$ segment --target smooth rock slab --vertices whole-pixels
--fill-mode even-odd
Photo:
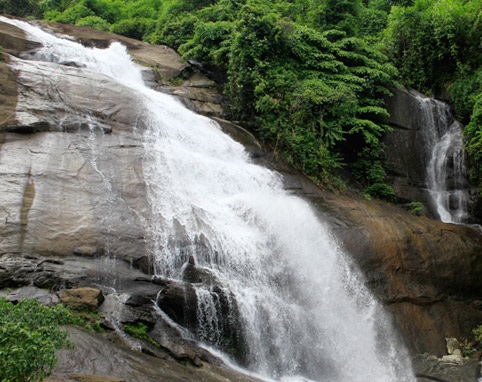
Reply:
[[[215,366],[205,363],[203,367],[186,366],[174,360],[157,358],[130,349],[125,346],[108,341],[102,334],[94,333],[74,327],[69,327],[70,339],[76,345],[71,349],[60,350],[57,354],[59,361],[51,378],[60,380],[69,381],[69,376],[73,374],[86,374],[100,376],[107,376],[121,379],[131,382],[196,382],[200,381],[207,382],[260,382],[260,380],[223,367]]]
[[[8,121],[0,127],[4,132],[0,141],[0,206],[1,252],[49,255],[66,255],[83,246],[97,247],[97,252],[121,257],[131,261],[145,255],[146,221],[151,213],[146,194],[142,160],[144,155],[141,130],[140,116],[144,112],[136,106],[136,95],[105,77],[93,75],[80,69],[49,63],[34,63],[12,58],[12,65],[18,70],[19,94],[15,124]]]

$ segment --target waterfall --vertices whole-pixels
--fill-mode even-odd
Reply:
[[[229,352],[230,340],[236,339],[236,345],[243,353],[239,360],[243,366],[268,380],[286,381],[377,382],[397,382],[414,381],[407,352],[396,339],[389,318],[365,286],[363,278],[333,237],[327,224],[320,219],[307,202],[291,194],[283,188],[283,179],[279,174],[254,164],[242,146],[223,133],[217,123],[191,112],[170,96],[156,92],[144,86],[140,68],[130,60],[125,48],[116,42],[105,50],[85,48],[71,41],[60,39],[28,24],[1,18],[16,25],[44,44],[33,59],[60,63],[75,62],[85,70],[94,71],[111,77],[138,95],[144,149],[143,168],[153,219],[147,223],[154,254],[156,275],[182,281],[188,267],[195,267],[207,281],[192,283],[197,301],[196,314],[198,322],[192,334],[202,341]]]
[[[469,217],[468,210],[468,185],[465,164],[465,155],[462,131],[462,125],[454,119],[447,104],[427,97],[418,96],[422,120],[421,128],[425,147],[427,151],[427,188],[435,213],[443,222],[462,223],[467,221]]]

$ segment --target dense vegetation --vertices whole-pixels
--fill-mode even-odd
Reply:
[[[200,61],[206,69],[219,73],[231,104],[232,118],[242,121],[292,163],[314,179],[327,185],[335,186],[340,168],[347,166],[371,195],[388,198],[393,197],[393,190],[384,184],[383,151],[380,139],[388,127],[384,122],[387,114],[382,100],[396,80],[422,91],[437,94],[450,94],[458,116],[466,123],[467,145],[471,160],[473,181],[482,181],[482,72],[481,68],[482,0],[161,0],[3,0],[0,11],[25,16],[42,17],[48,20],[89,26],[156,43],[166,44],[176,49],[186,58]]]
[[[4,298],[0,298],[0,382],[17,382],[38,381],[49,375],[56,362],[55,351],[67,343],[67,332],[60,329],[60,325],[72,322],[72,317],[67,309],[60,305],[53,307],[47,307],[35,300],[23,300],[17,304],[10,303]]]
[[[392,6],[385,37],[386,50],[399,70],[402,82],[425,92],[437,95],[449,95],[458,118],[466,125],[465,134],[470,162],[471,174],[474,185],[482,185],[482,31],[482,0],[416,0],[404,6]]]

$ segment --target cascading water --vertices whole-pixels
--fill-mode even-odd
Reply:
[[[142,133],[145,147],[144,172],[153,215],[149,230],[155,251],[156,271],[159,276],[180,280],[190,264],[201,270],[210,281],[192,284],[198,301],[196,335],[199,340],[228,349],[226,328],[236,328],[237,347],[242,347],[243,365],[268,379],[283,381],[378,382],[401,382],[414,380],[406,351],[396,340],[388,318],[363,284],[363,280],[335,240],[307,203],[285,191],[279,175],[252,163],[244,148],[222,132],[215,122],[187,110],[172,97],[145,88],[139,68],[129,58],[124,47],[115,42],[106,50],[88,49],[69,41],[59,39],[27,24],[1,18],[6,22],[15,24],[41,41],[44,47],[37,52],[35,59],[59,62],[74,61],[87,70],[95,71],[112,77],[138,94],[142,124],[146,129]]]
[[[427,187],[436,213],[442,222],[462,223],[467,221],[469,217],[468,210],[468,185],[465,164],[465,154],[461,124],[452,117],[448,104],[426,97],[418,96],[422,117],[422,131],[428,153],[427,174]]]

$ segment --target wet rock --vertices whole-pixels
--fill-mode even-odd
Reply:
[[[262,146],[250,132],[242,127],[234,123],[217,117],[213,117],[214,120],[219,123],[221,129],[235,140],[243,145],[250,155],[254,158],[258,158],[267,155],[267,151]]]
[[[423,354],[416,357],[413,363],[418,382],[440,381],[441,382],[477,382],[480,375],[480,364],[478,360],[470,359],[461,359],[457,362],[449,361],[425,354]]]
[[[171,327],[169,327],[165,322],[159,321],[156,325],[153,330],[148,333],[148,336],[162,347],[174,359],[181,362],[186,362],[197,367],[201,367],[203,364],[201,360],[199,349],[197,345],[194,341],[191,341],[181,338],[180,333]]]
[[[158,73],[165,79],[171,79],[178,76],[184,71],[187,66],[181,59],[180,55],[170,48],[162,45],[152,45],[123,36],[93,29],[89,27],[82,27],[65,24],[51,22],[37,21],[46,29],[62,35],[67,35],[72,37],[72,39],[88,47],[106,48],[116,41],[121,43],[126,46],[135,60],[145,66],[155,68]]]
[[[15,115],[17,100],[17,94],[16,73],[11,70],[6,63],[7,59],[0,61],[0,84],[1,82],[0,91],[0,120],[2,124],[11,125],[16,123]],[[3,139],[3,135],[0,131],[0,143]]]
[[[197,266],[193,257],[191,256],[187,264],[185,264],[182,274],[182,280],[189,283],[200,284],[198,283],[209,285],[213,285],[217,283],[215,276],[210,270]]]
[[[36,274],[32,279],[32,284],[37,287],[46,289],[55,290],[59,288],[63,285],[63,280],[55,271],[51,270],[46,270],[42,269],[43,272]]]
[[[59,303],[59,299],[57,295],[48,291],[49,290],[41,289],[31,286],[26,286],[15,289],[5,290],[0,290],[0,297],[5,297],[9,301],[14,302],[18,302],[24,299],[35,299],[45,305],[50,306],[55,305]]]
[[[158,287],[152,292],[146,291],[145,293],[140,292],[138,288],[127,286],[128,293],[111,293],[106,295],[104,301],[97,311],[115,325],[122,326],[126,324],[132,324],[143,323],[150,329],[155,325],[157,318],[155,314],[154,302],[156,298]]]
[[[129,306],[136,307],[136,308],[141,307],[148,306],[152,306],[156,296],[154,295],[148,296],[150,295],[138,294],[134,294],[129,297],[125,304]]]
[[[147,255],[143,255],[132,259],[132,266],[136,269],[137,269],[146,274],[153,274],[154,267],[153,264],[152,257]]]
[[[99,289],[84,287],[85,288],[70,289],[64,290],[60,292],[59,297],[61,303],[72,309],[77,310],[97,310],[100,305],[104,301],[104,297],[102,293]]]
[[[35,41],[28,40],[25,35],[25,34],[21,29],[9,24],[1,23],[0,28],[0,44],[5,52],[17,56],[26,51],[40,47],[40,43]]]
[[[48,22],[40,22],[44,27],[59,33],[72,36],[79,42],[87,46],[93,46],[103,48],[107,47],[114,41],[120,42],[127,47],[134,60],[152,70],[146,70],[143,76],[149,86],[177,97],[191,109],[203,115],[220,117],[227,116],[224,107],[225,100],[216,83],[201,73],[202,69],[193,63],[185,63],[179,54],[169,47],[161,45],[151,45],[122,36],[95,30],[88,27],[75,27],[68,25]],[[172,81],[182,77],[186,80],[179,85],[173,86]],[[63,63],[73,66],[78,66],[73,63]]]
[[[245,364],[246,351],[243,336],[242,326],[239,320],[239,313],[236,299],[229,290],[225,289],[213,272],[196,265],[194,258],[190,257],[188,263],[184,265],[183,276],[183,282],[171,282],[159,292],[157,303],[158,307],[169,316],[173,321],[194,333],[196,338],[209,343],[228,352],[241,364]],[[202,337],[203,329],[201,325],[206,318],[202,316],[203,312],[197,306],[216,306],[216,317],[209,316],[208,320],[215,320],[220,335],[207,338]],[[213,311],[205,314],[213,314]]]
[[[172,281],[169,285],[160,291],[157,301],[157,305],[173,320],[177,323],[187,328],[196,328],[197,322],[197,296],[192,284]]]
[[[332,224],[332,231],[359,265],[370,288],[393,314],[396,323],[410,348],[416,353],[428,352],[440,356],[446,354],[445,337],[470,338],[472,329],[482,322],[482,309],[473,303],[479,299],[477,293],[482,287],[482,235],[476,230],[468,226],[447,224],[422,217],[416,217],[392,205],[380,202],[374,202],[354,197],[321,193],[318,197],[310,196],[313,201]]]
[[[5,255],[0,258],[0,288],[12,288],[30,285],[33,278],[39,270],[38,266],[40,262],[35,259],[31,259],[13,255]]]

